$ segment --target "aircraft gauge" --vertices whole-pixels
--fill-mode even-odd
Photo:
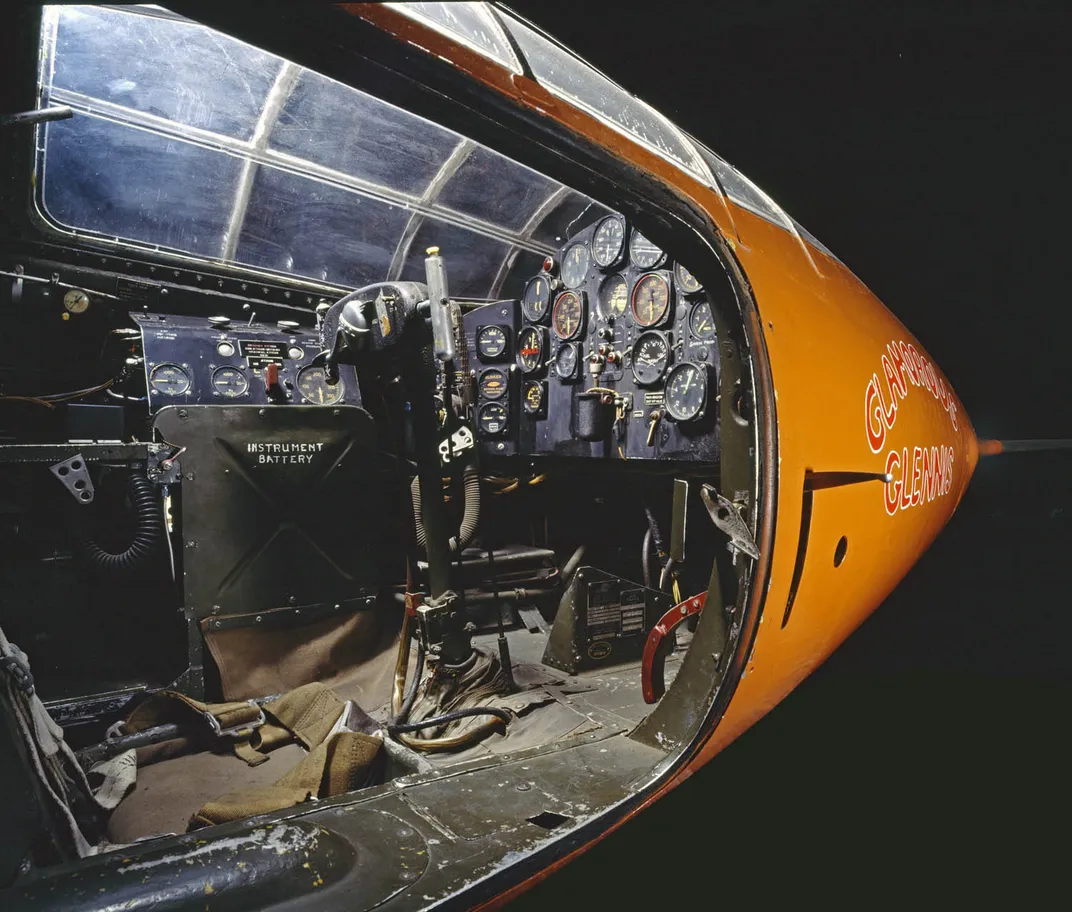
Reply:
[[[679,262],[675,267],[674,273],[677,286],[680,291],[686,294],[694,294],[702,291],[702,286],[698,280],[686,269]]]
[[[552,326],[559,339],[566,340],[575,338],[584,328],[584,308],[582,300],[576,292],[568,291],[558,296],[553,309]]]
[[[632,349],[631,368],[637,384],[650,385],[657,383],[665,375],[669,362],[670,348],[665,336],[660,331],[648,331],[639,336]]]
[[[508,413],[504,404],[497,402],[491,402],[482,406],[478,413],[478,427],[485,436],[493,436],[501,434],[505,431],[507,425]]]
[[[634,229],[629,243],[630,261],[637,267],[641,269],[652,269],[661,263],[665,257],[664,252],[645,237],[638,231]]]
[[[589,254],[587,248],[584,244],[578,243],[568,249],[563,258],[561,268],[561,277],[564,284],[569,288],[575,288],[582,284],[586,277],[589,265]]]
[[[248,381],[244,373],[237,368],[229,366],[217,368],[212,375],[211,381],[214,392],[225,398],[237,398],[247,393],[249,386]]]
[[[517,362],[522,371],[526,373],[532,373],[542,368],[544,352],[546,345],[546,330],[530,326],[524,328],[519,334],[517,342]]]
[[[693,336],[696,340],[705,341],[715,338],[716,330],[710,303],[706,301],[697,304],[690,313],[689,324]]]
[[[496,360],[502,357],[506,351],[508,344],[508,340],[504,327],[497,325],[489,325],[481,328],[477,333],[476,342],[477,353],[482,360]]]
[[[325,369],[318,366],[307,366],[300,371],[297,376],[297,389],[308,403],[316,405],[332,405],[337,403],[342,399],[343,393],[342,381],[333,386],[328,383]]]
[[[508,379],[505,371],[496,368],[483,371],[480,375],[478,385],[479,395],[485,399],[497,400],[503,397],[508,389]]]
[[[182,396],[190,390],[191,382],[189,374],[181,367],[174,364],[165,363],[155,366],[149,375],[149,384],[152,390],[160,394],[170,396]]]
[[[578,346],[574,343],[565,343],[559,348],[554,361],[555,372],[561,380],[572,380],[576,378],[578,365],[580,361]]]
[[[523,408],[526,413],[532,415],[539,415],[543,413],[545,401],[545,384],[541,381],[528,381],[525,385],[523,395]]]
[[[668,373],[665,388],[665,405],[670,416],[681,423],[702,417],[707,399],[707,372],[703,366],[690,362],[682,362],[674,366]]]
[[[629,300],[628,286],[624,278],[619,275],[614,275],[607,278],[603,283],[599,292],[599,315],[604,320],[610,322],[623,316],[628,306]]]
[[[71,289],[64,294],[63,301],[63,305],[68,312],[74,314],[79,314],[85,312],[88,308],[90,304],[90,299],[88,295],[84,290],[78,289]]]
[[[598,226],[593,236],[592,245],[592,256],[598,266],[605,268],[609,267],[618,262],[623,252],[625,229],[624,224],[619,217],[612,215],[603,219]]]
[[[670,289],[665,277],[657,273],[648,273],[640,278],[634,287],[632,295],[632,312],[637,323],[644,327],[651,327],[661,322],[667,314],[670,302]]]
[[[521,306],[523,314],[526,320],[534,323],[543,322],[549,310],[551,291],[550,277],[542,274],[530,279],[524,290]]]

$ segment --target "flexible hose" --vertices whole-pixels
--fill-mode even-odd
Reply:
[[[77,544],[91,564],[103,571],[114,574],[128,573],[143,566],[155,555],[161,544],[165,533],[163,517],[156,488],[145,476],[131,471],[128,484],[128,490],[137,524],[131,544],[120,553],[105,552],[87,532],[77,533]]]
[[[479,525],[481,510],[481,491],[479,470],[475,463],[469,463],[463,471],[464,509],[458,535],[449,539],[449,546],[452,554],[457,553],[467,547],[473,540]],[[417,543],[422,548],[426,548],[427,536],[423,521],[419,479],[415,477],[411,484],[411,491]]]
[[[653,536],[650,526],[644,534],[642,549],[642,568],[644,585],[651,589],[650,554]]]
[[[417,722],[387,725],[387,729],[390,734],[394,734],[414,732],[431,727],[442,725],[464,718],[487,715],[496,717],[505,724],[509,724],[510,716],[507,711],[493,707],[473,707],[460,709],[437,716],[427,718]]]
[[[393,725],[399,725],[407,718],[416,699],[423,672],[425,656],[425,648],[422,638],[418,636],[417,643],[416,668],[402,706],[392,722]]]

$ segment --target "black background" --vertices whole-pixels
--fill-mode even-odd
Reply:
[[[981,438],[1072,437],[1068,384],[1072,319],[1072,104],[1072,20],[1059,5],[779,3],[610,5],[569,2],[510,4],[741,169],[838,255],[919,338],[954,384]],[[923,904],[996,898],[996,891],[1014,890],[1018,906],[1064,893],[1068,816],[1071,599],[1068,595],[1072,453],[1010,455],[983,460],[957,514],[914,570],[856,634],[773,712],[681,787],[511,906],[516,909],[717,905],[730,901],[760,903],[772,890],[795,902],[848,901],[865,909],[899,893]]]

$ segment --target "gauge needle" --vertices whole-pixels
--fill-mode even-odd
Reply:
[[[682,395],[684,395],[688,390],[690,386],[693,379],[693,374],[690,372],[682,389]]]

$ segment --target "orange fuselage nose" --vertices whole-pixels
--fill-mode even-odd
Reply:
[[[777,703],[843,641],[896,586],[950,518],[970,480],[979,455],[974,429],[951,385],[917,339],[844,265],[812,247],[806,252],[796,237],[736,206],[733,213],[740,241],[734,250],[750,283],[762,323],[775,394],[777,433],[777,510],[770,582],[752,657],[734,699],[704,753],[716,752]],[[831,473],[883,473],[890,478],[814,487],[810,479]]]

